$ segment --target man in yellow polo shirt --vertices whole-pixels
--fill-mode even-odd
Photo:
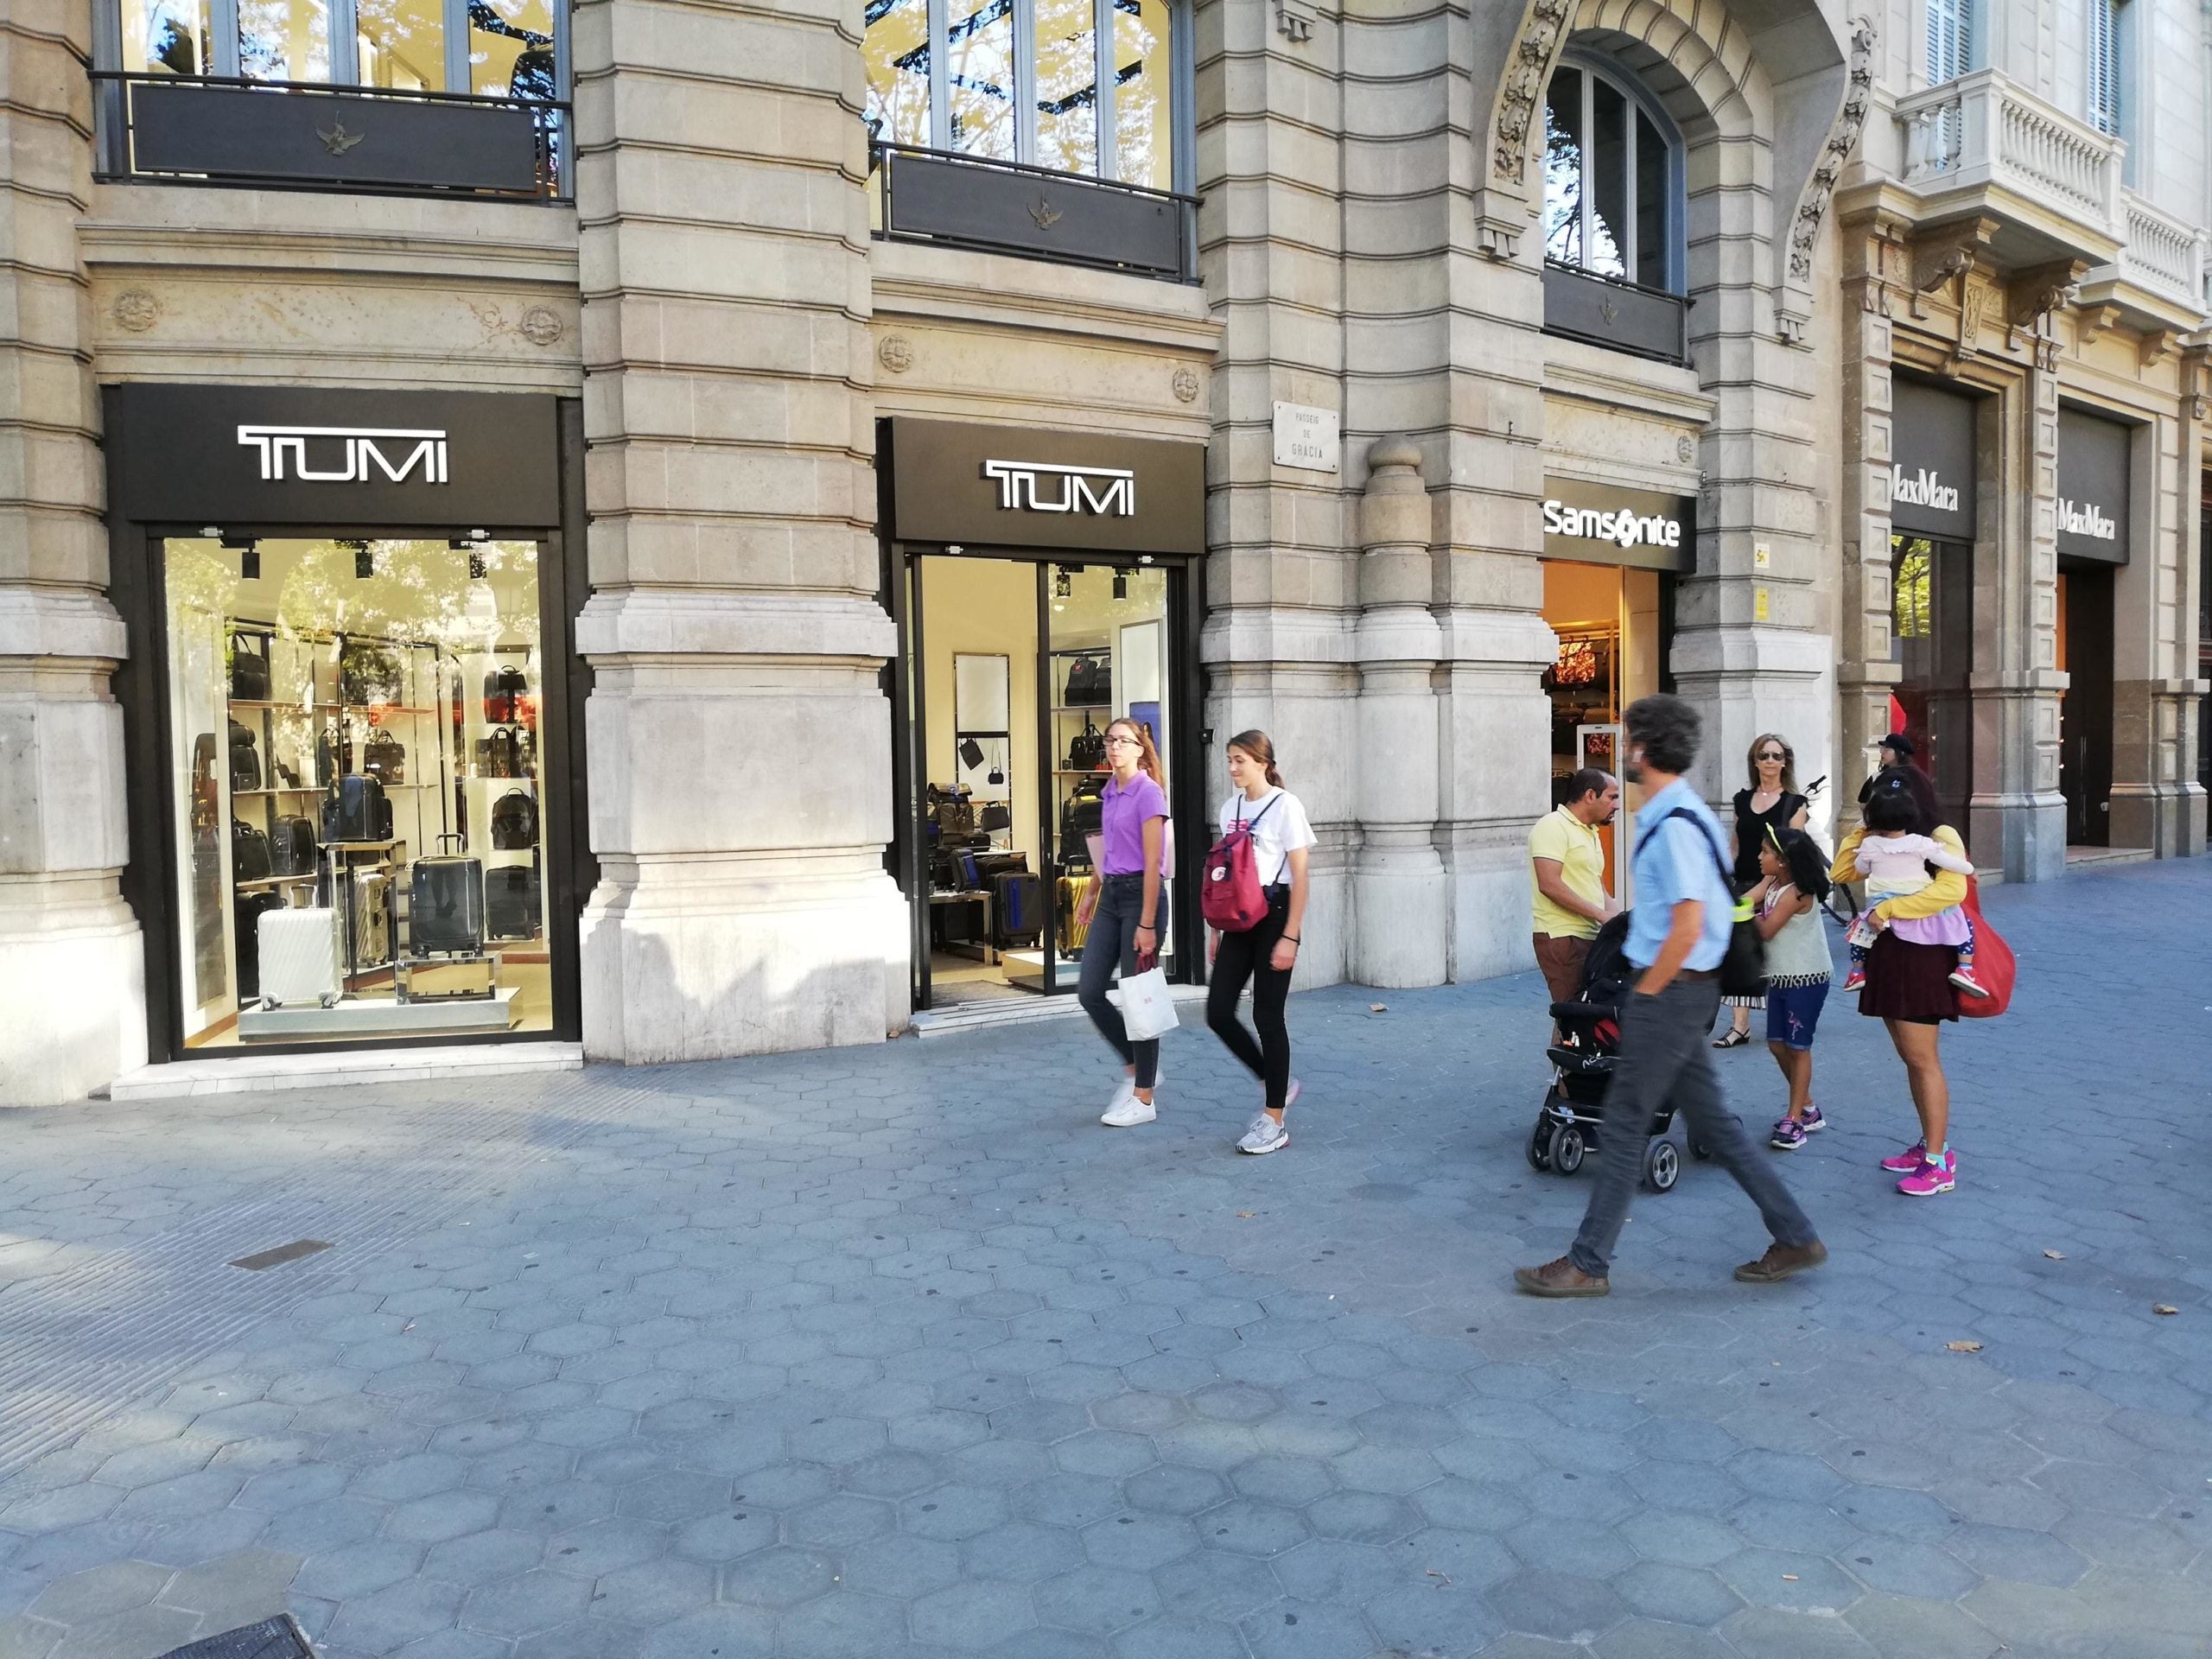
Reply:
[[[1619,908],[1605,890],[1604,848],[1597,829],[1613,821],[1620,804],[1620,784],[1601,770],[1586,768],[1571,774],[1565,781],[1563,803],[1534,825],[1529,836],[1535,956],[1553,1001],[1569,1001],[1577,994],[1589,943]]]

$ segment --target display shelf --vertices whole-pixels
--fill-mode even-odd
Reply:
[[[310,872],[301,874],[276,875],[257,879],[237,880],[232,883],[235,889],[241,892],[273,889],[276,887],[303,883],[312,884],[318,880],[317,873]]]
[[[343,703],[319,702],[308,704],[296,701],[285,702],[265,700],[243,700],[232,698],[228,700],[228,706],[232,709],[251,709],[298,712],[335,711],[350,707]]]
[[[327,787],[322,785],[289,785],[250,789],[233,789],[230,792],[233,798],[307,794],[322,794]]]
[[[1107,767],[1087,769],[1054,768],[1052,775],[1056,777],[1090,778],[1104,779],[1111,775],[1110,768]]]
[[[1114,708],[1112,702],[1056,704],[1051,706],[1051,712],[1056,715],[1069,714],[1087,714]]]

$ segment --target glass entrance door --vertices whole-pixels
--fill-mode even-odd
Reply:
[[[905,648],[899,671],[906,791],[898,867],[912,902],[914,1007],[938,1009],[996,999],[1073,992],[1079,978],[1087,932],[1087,893],[1096,877],[1106,769],[1105,728],[1125,715],[1149,731],[1163,760],[1183,736],[1175,619],[1181,614],[1177,575],[1160,566],[929,553],[908,556],[895,601]],[[1177,959],[1173,930],[1163,939],[1163,957],[1173,976]]]
[[[1972,790],[1973,548],[1968,545],[1896,534],[1891,537],[1893,618],[1892,652],[1903,672],[1891,694],[1890,730],[1910,738],[1916,748],[1915,763],[1930,774],[1943,823],[1964,826]]]

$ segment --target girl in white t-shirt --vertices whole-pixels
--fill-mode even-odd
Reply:
[[[1283,1114],[1299,1096],[1301,1086],[1291,1075],[1286,1004],[1299,949],[1308,896],[1307,851],[1317,840],[1299,798],[1282,788],[1272,741],[1263,731],[1247,730],[1228,741],[1227,769],[1236,791],[1220,810],[1220,830],[1225,835],[1240,822],[1250,826],[1255,871],[1268,901],[1266,917],[1244,933],[1210,931],[1209,1026],[1235,1056],[1264,1083],[1263,1106],[1236,1145],[1242,1153],[1270,1154],[1289,1144]],[[1248,982],[1252,982],[1256,1041],[1238,1016],[1237,1002]]]

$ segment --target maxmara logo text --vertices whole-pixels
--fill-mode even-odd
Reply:
[[[364,429],[305,426],[239,425],[236,442],[257,451],[261,480],[344,484],[372,482],[379,475],[393,483],[404,482],[420,467],[420,482],[435,485],[448,483],[448,435],[444,429]],[[321,465],[311,465],[309,445],[315,445],[313,459]]]
[[[1133,517],[1135,513],[1135,472],[1125,469],[1075,467],[988,459],[982,467],[984,476],[997,482],[1001,510],[1063,513],[1087,512],[1096,516]]]
[[[1639,515],[1631,509],[1602,510],[1570,507],[1555,499],[1547,499],[1542,505],[1545,534],[1612,543],[1625,550],[1641,545],[1673,550],[1680,549],[1682,527],[1680,520],[1662,516]]]
[[[1941,484],[1939,474],[1924,467],[1908,475],[1900,462],[1892,466],[1891,479],[1892,502],[1928,507],[1936,511],[1949,512],[1959,511],[1960,493],[1956,487]]]
[[[2117,541],[2118,527],[2115,520],[2107,515],[2098,505],[2061,498],[2057,503],[2060,528],[2069,533],[2109,542]]]

